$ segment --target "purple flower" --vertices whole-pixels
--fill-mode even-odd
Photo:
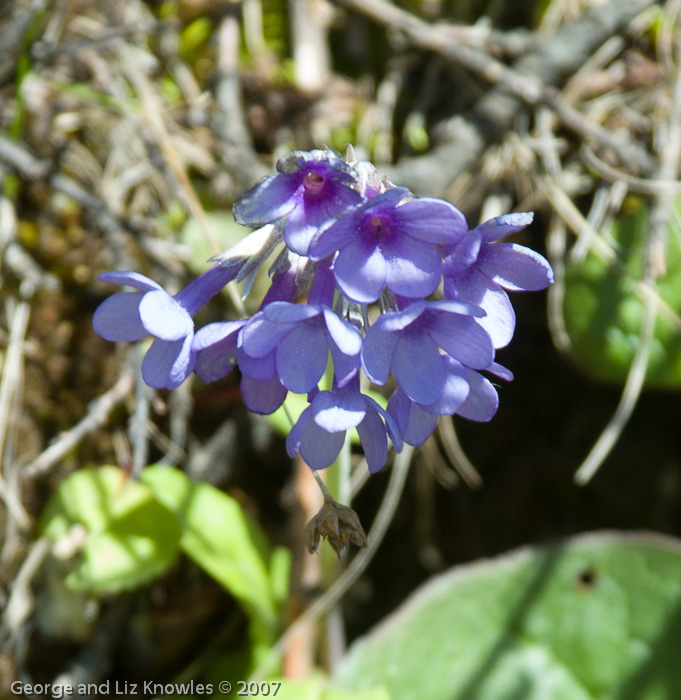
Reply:
[[[469,232],[446,256],[443,263],[444,293],[446,298],[478,305],[486,311],[486,316],[477,321],[490,335],[496,348],[505,347],[512,338],[515,326],[515,315],[508,296],[504,290],[537,290],[544,289],[553,282],[553,272],[548,262],[536,252],[518,244],[493,242],[498,239],[525,228],[533,220],[533,214],[529,212],[505,215],[488,221]]]
[[[242,397],[244,404],[251,412],[259,414],[268,415],[277,410],[283,403],[287,395],[288,391],[281,383],[277,377],[264,380],[259,380],[243,375],[241,380],[240,387]]]
[[[384,385],[391,370],[404,393],[413,401],[425,405],[431,404],[441,399],[448,380],[448,366],[446,358],[440,352],[439,347],[461,364],[476,369],[483,369],[491,366],[494,358],[494,350],[489,335],[475,320],[485,313],[476,306],[454,301],[413,302],[402,311],[384,313],[367,332],[362,349],[361,360],[364,371],[372,382]]]
[[[356,426],[370,471],[374,473],[382,468],[387,457],[387,437],[389,436],[397,452],[402,449],[402,440],[393,418],[373,399],[359,392],[357,380],[343,388],[318,392],[304,411],[288,436],[286,443],[288,453],[292,458],[298,452],[309,466],[315,469],[326,468],[332,464],[341,450],[347,430]]]
[[[243,319],[236,321],[211,323],[201,328],[195,333],[192,345],[192,349],[196,356],[194,371],[196,375],[206,382],[215,381],[229,374],[236,365],[237,359],[237,346],[238,334],[248,319]]]
[[[442,358],[446,378],[443,392],[437,400],[429,404],[418,403],[411,400],[399,386],[390,397],[387,408],[388,412],[393,416],[399,429],[404,441],[414,446],[420,446],[432,433],[436,427],[439,415],[453,415],[462,405],[466,400],[470,391],[467,370],[460,362],[445,354]]]
[[[192,348],[194,333],[193,317],[200,308],[234,278],[236,270],[215,265],[174,296],[170,295],[154,281],[139,273],[127,271],[114,271],[104,273],[98,276],[99,281],[132,286],[138,292],[123,292],[106,299],[96,310],[93,319],[94,330],[106,340],[130,342],[140,340],[150,335],[156,337],[145,357],[142,366],[142,376],[148,385],[157,388],[175,388],[191,374],[195,363],[195,353]]]
[[[408,189],[399,187],[388,190],[356,207],[317,234],[310,245],[309,256],[312,260],[321,260],[339,250],[334,266],[336,282],[343,293],[350,299],[358,303],[370,303],[377,300],[386,286],[396,294],[409,298],[424,298],[437,289],[441,276],[442,261],[434,245],[455,244],[467,231],[465,219],[459,210],[443,200],[425,198],[412,200]]]
[[[447,378],[442,396],[436,401],[427,405],[412,401],[399,386],[389,398],[387,410],[393,416],[405,443],[415,446],[421,446],[435,429],[440,415],[451,415],[458,414],[471,420],[480,421],[489,421],[494,415],[498,407],[498,395],[492,383],[475,370],[465,367],[449,356],[443,356]],[[489,369],[505,379],[512,379],[512,374],[494,362]]]
[[[243,319],[239,321],[211,323],[195,333],[192,349],[196,355],[195,374],[207,382],[214,381],[228,375],[237,364],[239,333],[249,319]],[[248,409],[255,413],[270,414],[279,408],[285,399],[287,391],[275,374],[260,371],[263,376],[252,377],[242,374],[240,387],[244,403]],[[261,368],[267,369],[267,363],[261,363]]]
[[[357,177],[352,168],[345,163],[337,152],[330,150],[314,150],[310,152],[295,151],[280,159],[277,164],[278,175],[268,176],[241,197],[233,209],[236,222],[247,225],[256,226],[275,222],[285,216],[284,235],[286,243],[291,250],[301,255],[306,255],[311,239],[321,226],[362,201],[362,195],[351,187],[357,183]]]
[[[244,374],[254,379],[263,380],[278,377],[284,387],[296,393],[308,393],[316,387],[326,369],[329,351],[333,359],[335,378],[338,385],[343,386],[357,373],[362,339],[359,330],[348,322],[341,319],[330,309],[321,305],[298,305],[285,302],[272,302],[259,312],[244,326],[239,338],[239,366]]]

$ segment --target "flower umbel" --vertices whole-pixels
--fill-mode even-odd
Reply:
[[[391,445],[399,452],[404,442],[419,446],[431,435],[440,417],[457,414],[474,421],[489,421],[497,410],[498,391],[484,373],[511,380],[513,375],[496,362],[496,351],[511,342],[516,320],[507,291],[545,289],[553,280],[552,269],[543,257],[527,247],[498,240],[521,230],[532,222],[533,213],[514,213],[492,219],[470,230],[460,209],[441,199],[415,197],[408,189],[387,183],[370,163],[345,160],[332,149],[289,153],[277,163],[277,173],[262,180],[233,206],[237,222],[260,228],[217,258],[214,266],[173,297],[155,282],[135,272],[109,272],[99,276],[102,281],[130,285],[136,290],[113,295],[97,309],[93,321],[96,332],[110,341],[133,341],[155,337],[142,366],[143,379],[155,388],[175,388],[193,373],[206,382],[216,381],[238,367],[244,404],[252,411],[267,414],[281,406],[289,391],[306,395],[308,404],[293,426],[286,443],[289,456],[300,454],[313,470],[326,468],[336,460],[349,430],[356,427],[371,473],[383,468]],[[243,281],[246,297],[261,265],[275,255],[269,271],[273,281],[257,312],[251,317],[212,323],[194,332],[194,314],[230,280]],[[312,552],[325,536],[337,552],[350,541],[363,547],[367,541],[353,511],[328,500],[307,531]],[[386,406],[367,394],[366,384],[385,385],[396,382]],[[441,288],[445,299],[431,298]]]

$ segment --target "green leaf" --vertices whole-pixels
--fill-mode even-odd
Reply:
[[[417,152],[423,152],[429,147],[429,138],[427,130],[420,121],[412,121],[405,126],[405,137],[410,146]]]
[[[681,647],[681,542],[652,535],[621,535],[606,533],[586,536],[551,547],[526,548],[498,559],[457,568],[430,581],[376,630],[354,644],[333,679],[340,688],[361,690],[384,684],[393,699],[438,700],[677,700],[681,695],[678,652]]]
[[[619,383],[624,382],[638,345],[644,309],[635,281],[642,279],[645,241],[649,231],[649,210],[641,205],[636,212],[618,217],[603,237],[612,239],[616,243],[623,268],[618,270],[610,266],[593,253],[589,253],[583,261],[569,263],[566,269],[564,312],[566,329],[571,342],[571,354],[577,365],[586,373],[600,380]],[[650,347],[650,356],[646,381],[647,386],[676,387],[681,385],[681,332],[660,315],[657,321]],[[667,273],[657,282],[659,296],[678,314],[681,310],[681,226],[678,222],[681,214],[681,200],[677,200],[669,231],[666,259]]]
[[[292,554],[290,550],[284,547],[275,547],[270,557],[269,568],[269,573],[273,598],[278,604],[283,604],[288,598],[290,591],[291,572],[292,560]]]
[[[203,15],[192,22],[181,31],[181,45],[182,51],[186,54],[194,53],[202,47],[209,39],[213,28],[210,20]]]
[[[115,467],[103,467],[95,469],[85,469],[75,472],[62,482],[47,506],[43,518],[43,534],[55,540],[68,536],[75,524],[83,526],[86,536],[79,560],[74,570],[67,576],[66,583],[74,589],[99,594],[113,593],[142,585],[163,573],[170,567],[177,557],[181,533],[179,522],[172,512],[156,500],[148,487],[129,478],[125,472]]]
[[[360,691],[355,690],[351,691],[342,690],[337,688],[328,687],[323,695],[323,700],[391,700],[391,697],[386,688],[382,686],[372,688]]]
[[[350,691],[329,686],[327,677],[320,670],[315,670],[303,680],[293,680],[285,678],[268,680],[271,691],[270,696],[274,695],[275,684],[280,683],[279,687],[276,693],[276,700],[391,700],[387,690],[381,687],[360,691],[354,690]]]
[[[282,678],[275,681],[281,683],[276,695],[276,700],[322,700],[324,689],[326,685],[326,678],[322,672],[315,671],[306,678],[299,680],[293,680]]]
[[[145,469],[142,474],[142,482],[148,485],[160,501],[176,515],[182,525],[183,532],[180,546],[183,552],[227,589],[253,618],[269,630],[273,630],[276,623],[275,606],[264,555],[258,547],[253,524],[248,521],[239,503],[225,493],[207,484],[193,482],[183,473],[170,467],[154,466]]]

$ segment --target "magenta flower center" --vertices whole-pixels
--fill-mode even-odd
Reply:
[[[307,173],[303,181],[304,188],[307,194],[314,195],[318,195],[323,191],[325,180],[321,175],[311,171]]]
[[[378,216],[374,216],[368,221],[367,230],[378,242],[383,237],[389,233],[390,229],[390,222],[384,217]]]

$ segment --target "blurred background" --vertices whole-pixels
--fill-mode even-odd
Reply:
[[[248,676],[285,628],[330,585],[341,569],[306,551],[304,526],[322,501],[304,466],[287,458],[281,424],[245,411],[236,375],[207,386],[197,379],[172,392],[151,390],[140,381],[141,348],[105,342],[91,330],[92,313],[113,290],[95,279],[106,269],[135,269],[175,292],[207,267],[207,260],[249,233],[231,219],[231,205],[291,150],[353,145],[358,156],[421,196],[443,197],[464,211],[470,225],[509,211],[535,211],[534,223],[512,240],[540,251],[553,264],[557,283],[547,292],[512,295],[517,317],[516,338],[497,357],[516,377],[499,387],[500,409],[489,425],[444,417],[440,431],[413,454],[405,486],[383,542],[327,620],[325,634],[305,630],[281,652],[280,676],[301,678],[318,666],[331,673],[349,644],[396,608],[425,580],[455,565],[600,529],[681,534],[681,442],[679,398],[681,379],[681,184],[677,181],[681,142],[678,3],[643,0],[337,0],[5,0],[0,6],[0,605],[0,697],[15,697],[12,683],[130,682]],[[116,493],[116,473],[136,478],[156,462],[177,468],[219,505],[234,504],[250,548],[242,553],[267,580],[267,606],[179,532],[167,550],[99,578],[82,561],[96,568],[109,550],[91,539],[102,517],[94,506]],[[393,470],[390,464],[364,484],[352,504],[368,531],[379,510]],[[239,317],[226,293],[200,312],[199,324]],[[170,493],[171,485],[149,478],[139,502],[173,510],[153,488]],[[112,479],[67,480],[79,471],[106,466]],[[266,290],[263,280],[245,303],[252,312]],[[227,530],[214,529],[221,544],[237,530]]]

